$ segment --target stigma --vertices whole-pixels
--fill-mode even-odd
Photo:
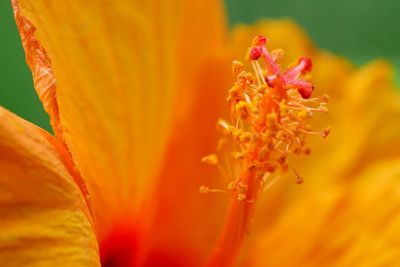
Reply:
[[[215,153],[203,157],[202,162],[212,165],[217,166],[227,181],[227,187],[223,189],[212,189],[206,186],[200,187],[200,192],[204,193],[213,192],[221,192],[234,195],[238,201],[254,202],[262,192],[269,188],[286,172],[292,169],[295,175],[295,184],[302,184],[304,180],[295,169],[291,167],[288,158],[292,155],[309,155],[311,150],[306,141],[307,135],[318,135],[324,138],[330,134],[330,127],[317,131],[312,129],[309,122],[316,113],[327,113],[327,96],[313,97],[315,88],[310,79],[310,73],[313,68],[311,58],[301,57],[285,69],[281,68],[279,61],[284,53],[281,49],[270,51],[266,48],[269,41],[266,37],[259,35],[254,38],[248,52],[247,59],[251,70],[246,70],[245,64],[237,60],[233,61],[232,70],[236,78],[234,85],[229,89],[227,100],[229,104],[230,114],[230,119],[220,119],[217,124],[222,134]]]

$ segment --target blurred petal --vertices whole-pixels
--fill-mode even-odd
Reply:
[[[394,159],[376,163],[367,168],[359,175],[355,177],[349,183],[326,187],[319,191],[315,191],[294,203],[272,227],[259,235],[259,239],[254,245],[254,249],[248,259],[249,266],[392,266],[396,264],[400,250],[398,231],[400,224],[399,208],[400,196],[400,159]]]
[[[56,151],[52,137],[45,132],[0,107],[0,242],[0,266],[14,267],[29,266],[80,266],[84,267],[93,266],[100,266],[99,262],[98,249],[90,215],[83,196],[79,188],[62,162],[59,152]]]
[[[219,1],[126,1],[118,0],[62,1],[52,2],[41,0],[13,0],[17,23],[23,39],[28,61],[34,74],[36,88],[49,112],[55,125],[57,136],[66,143],[77,167],[88,184],[88,189],[91,194],[95,217],[99,224],[101,236],[117,217],[134,214],[158,173],[171,127],[173,117],[183,115],[193,99],[193,77],[206,55],[221,41],[224,28],[222,7]],[[47,52],[47,58],[43,49],[38,49],[38,40]],[[43,79],[56,82],[41,83]],[[38,28],[36,33],[32,24]],[[58,115],[51,110],[58,110]]]
[[[332,113],[336,112],[346,119],[341,120],[341,125],[337,126],[338,130],[337,137],[342,136],[341,140],[342,144],[341,149],[336,148],[333,157],[340,158],[342,162],[346,159],[350,161],[341,164],[347,164],[346,170],[349,176],[354,172],[372,163],[376,160],[398,156],[400,152],[400,126],[397,121],[400,116],[400,95],[394,84],[392,67],[387,63],[383,61],[375,61],[358,70],[348,81],[343,88],[343,95],[341,99],[342,105],[332,106]],[[351,138],[344,138],[349,132],[351,128]],[[343,151],[345,146],[347,151]]]
[[[363,67],[353,71],[344,80],[332,80],[331,83],[338,85],[329,89],[328,87],[320,88],[331,96],[329,103],[330,116],[323,118],[317,123],[321,129],[328,124],[333,128],[331,135],[325,140],[323,145],[317,145],[318,140],[311,140],[310,145],[313,151],[310,157],[301,159],[296,163],[306,178],[310,179],[311,185],[318,187],[324,184],[344,179],[349,179],[364,168],[375,161],[395,157],[400,154],[400,127],[396,121],[400,116],[400,96],[394,85],[391,68],[387,63],[380,61],[375,61]]]

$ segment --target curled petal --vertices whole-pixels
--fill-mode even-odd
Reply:
[[[0,250],[0,266],[18,267],[23,266],[94,266],[100,266],[97,243],[93,229],[93,223],[85,200],[80,189],[65,166],[61,155],[54,145],[56,141],[47,133],[5,110],[0,107]]]

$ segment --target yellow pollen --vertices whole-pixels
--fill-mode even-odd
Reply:
[[[199,192],[202,193],[208,193],[210,189],[209,188],[205,186],[201,186],[199,189]]]
[[[246,199],[246,195],[241,193],[242,194],[238,194],[237,197],[237,199],[240,201],[244,201]]]
[[[202,162],[203,162],[210,165],[214,165],[218,164],[218,159],[216,155],[215,154],[211,154],[202,158]]]
[[[235,75],[237,75],[243,71],[244,70],[244,66],[240,61],[236,60],[234,60],[232,64],[232,70]]]
[[[279,49],[269,52],[266,47],[268,39],[262,36],[258,36],[253,39],[252,45],[249,49],[248,55],[253,71],[247,71],[244,64],[237,60],[232,62],[232,71],[237,80],[228,92],[227,100],[230,107],[230,120],[219,119],[217,124],[223,135],[217,146],[217,154],[212,154],[202,158],[203,162],[212,165],[216,165],[226,177],[225,178],[228,182],[226,189],[211,189],[205,186],[200,187],[200,192],[204,193],[213,192],[223,192],[235,195],[238,201],[253,202],[258,198],[259,194],[271,186],[290,168],[289,155],[310,155],[310,148],[306,146],[306,135],[317,134],[325,138],[330,134],[330,127],[320,131],[312,131],[308,121],[317,113],[328,113],[327,104],[328,96],[316,97],[311,98],[314,88],[307,73],[311,71],[312,65],[311,60],[303,57],[283,71],[277,61],[284,55],[283,50]],[[295,172],[297,184],[302,184],[305,180]],[[224,158],[223,165],[218,158]]]

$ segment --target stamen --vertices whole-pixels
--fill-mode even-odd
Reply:
[[[304,179],[301,177],[300,176],[297,171],[293,168],[293,170],[296,176],[296,184],[300,185],[304,183]]]
[[[228,93],[227,101],[230,107],[230,120],[220,119],[217,124],[223,135],[218,145],[217,152],[203,158],[202,161],[208,164],[215,165],[220,169],[229,171],[229,173],[222,171],[228,183],[226,189],[211,189],[205,186],[199,188],[202,193],[216,192],[232,195],[232,200],[224,235],[221,240],[217,252],[210,261],[209,266],[229,266],[240,244],[231,244],[234,241],[240,243],[244,234],[248,229],[253,208],[260,194],[268,189],[290,169],[289,155],[309,155],[311,150],[306,144],[306,135],[318,134],[325,138],[330,133],[330,127],[320,131],[313,131],[308,123],[315,113],[327,113],[327,96],[317,97],[311,97],[314,91],[314,86],[308,79],[308,74],[312,69],[312,62],[309,58],[301,57],[295,63],[283,71],[277,61],[283,56],[283,50],[274,50],[271,54],[265,45],[269,42],[266,37],[259,35],[254,38],[247,57],[251,64],[253,71],[249,72],[245,70],[245,65],[237,60],[233,61],[232,68],[233,73],[236,77],[236,81]],[[294,170],[296,177],[295,184],[302,184],[305,180]],[[218,158],[226,158],[225,168]],[[223,249],[230,250],[224,255],[220,254]],[[238,224],[232,220],[242,220]],[[228,235],[233,231],[233,237]]]
[[[244,68],[243,64],[239,61],[238,60],[234,60],[232,64],[232,70],[235,75],[237,75],[242,72]]]
[[[319,131],[312,131],[306,121],[313,117],[314,112],[326,113],[328,110],[326,104],[328,96],[310,98],[315,86],[310,81],[304,80],[304,76],[312,70],[312,61],[305,57],[300,57],[296,63],[282,71],[278,63],[283,54],[281,48],[270,53],[265,45],[268,43],[268,39],[262,36],[256,36],[253,40],[252,45],[249,49],[248,59],[252,62],[253,72],[246,72],[244,64],[237,60],[233,60],[232,69],[237,78],[235,83],[229,91],[227,99],[230,105],[231,115],[231,122],[221,119],[217,122],[222,131],[224,136],[219,143],[233,142],[227,147],[235,151],[225,151],[230,161],[229,166],[235,166],[238,173],[234,173],[230,176],[232,180],[227,189],[235,195],[238,200],[250,199],[249,193],[240,184],[247,183],[242,178],[249,168],[253,168],[257,176],[263,177],[265,173],[280,171],[282,173],[287,170],[289,163],[287,159],[290,154],[296,155],[309,154],[310,150],[306,145],[305,134],[316,134],[326,138],[330,132],[329,128]],[[221,169],[226,169],[221,167],[217,155],[213,154],[201,159],[207,164],[216,165]],[[296,184],[304,180],[296,173]],[[217,153],[224,153],[224,149],[219,145]],[[260,186],[265,186],[264,181]]]
[[[204,194],[211,193],[222,193],[227,194],[228,192],[224,190],[216,189],[212,189],[208,187],[204,186],[202,186],[199,188],[199,192]]]

